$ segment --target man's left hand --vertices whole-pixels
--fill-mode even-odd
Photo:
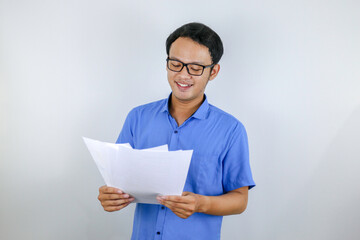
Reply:
[[[194,213],[197,212],[201,212],[204,204],[203,198],[204,196],[189,192],[183,192],[182,196],[158,196],[157,199],[159,203],[167,207],[178,216],[181,218],[185,219],[189,217]]]

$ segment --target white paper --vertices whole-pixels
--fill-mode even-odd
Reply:
[[[83,137],[85,142],[107,186],[116,187],[127,193],[135,198],[134,202],[158,204],[155,196],[162,195],[181,195],[183,191],[191,159],[193,150],[168,151],[168,146],[165,145],[153,148],[140,150],[134,149],[128,144],[119,144],[107,143]]]

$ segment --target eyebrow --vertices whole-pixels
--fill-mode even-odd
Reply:
[[[207,65],[201,62],[195,62],[197,61],[194,62],[186,63],[175,57],[170,57],[169,55],[169,59],[177,60],[178,61],[182,62],[186,64],[195,64],[205,66]]]

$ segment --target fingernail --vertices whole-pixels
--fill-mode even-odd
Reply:
[[[117,190],[117,193],[122,194],[123,192],[121,190]]]
[[[124,194],[123,197],[125,198],[129,198],[129,195],[128,194]]]

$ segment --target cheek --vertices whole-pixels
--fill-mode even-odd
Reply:
[[[204,91],[207,85],[208,81],[208,80],[209,79],[206,78],[202,79],[202,86],[201,86]]]
[[[167,75],[168,81],[170,81],[174,79],[176,74],[177,73],[167,70]]]

